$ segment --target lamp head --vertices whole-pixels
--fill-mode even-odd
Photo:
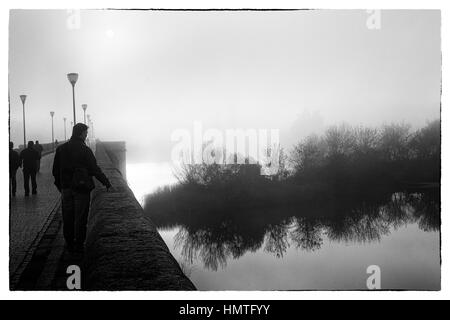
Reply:
[[[87,108],[87,104],[82,104],[82,108],[85,112]]]
[[[20,95],[20,98],[23,104],[25,103],[27,96],[28,95]]]
[[[78,74],[76,73],[69,73],[67,76],[69,81],[72,85],[73,86],[74,86],[78,79]]]
[[[51,117],[55,116],[54,115],[54,112],[52,110],[50,113]]]

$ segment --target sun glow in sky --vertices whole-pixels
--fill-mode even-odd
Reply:
[[[114,38],[115,34],[113,30],[110,29],[106,31],[106,36],[111,39]]]

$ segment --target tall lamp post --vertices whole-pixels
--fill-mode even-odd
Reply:
[[[92,144],[91,145],[92,139],[92,134],[90,133],[88,133],[88,137],[89,145],[90,148]],[[87,124],[89,128],[90,126],[90,116],[89,114],[85,117],[87,117]]]
[[[87,120],[88,122],[87,123],[88,127],[92,128],[91,127],[91,119],[89,113],[87,116]],[[89,134],[89,136],[93,138],[92,134]]]
[[[76,73],[71,73],[67,74],[68,79],[72,86],[73,100],[73,117],[74,121],[73,121],[76,125],[76,119],[75,102],[75,90],[74,90],[76,82],[77,82],[78,78],[78,74]]]
[[[64,122],[64,140],[66,141],[67,140],[66,131],[66,119],[67,121],[66,117],[63,118]]]
[[[84,112],[84,124],[86,124],[86,114],[87,104],[82,104],[82,108]]]
[[[23,108],[23,129],[24,135],[23,133],[24,145],[24,150],[26,147],[26,137],[25,120],[25,103],[27,96],[28,95],[20,95],[20,98],[22,102]]]
[[[92,139],[95,140],[94,127],[92,119],[90,122],[90,126],[92,134]]]
[[[54,152],[54,127],[53,122],[54,112],[52,111],[50,112],[52,124],[52,149]]]

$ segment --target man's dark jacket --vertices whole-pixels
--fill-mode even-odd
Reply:
[[[72,137],[69,141],[60,146],[56,149],[53,166],[53,175],[55,179],[55,184],[58,190],[72,188],[72,181],[75,168],[83,168],[87,169],[89,176],[93,185],[92,177],[94,176],[104,185],[109,188],[111,185],[107,178],[98,166],[94,155],[91,149],[87,147],[82,139]]]
[[[15,151],[11,149],[9,151],[9,167],[10,173],[14,172],[21,166],[19,154]]]
[[[25,171],[31,172],[36,171],[37,171],[37,162],[40,158],[39,153],[32,147],[28,147],[20,152],[20,159],[22,163],[23,169]]]

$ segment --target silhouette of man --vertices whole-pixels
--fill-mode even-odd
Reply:
[[[41,171],[40,170],[40,165],[42,154],[43,149],[42,145],[40,145],[38,140],[35,141],[34,149],[38,152],[39,156],[39,159],[37,161],[37,172]]]
[[[10,183],[10,188],[11,196],[15,198],[16,192],[16,174],[17,170],[21,165],[20,158],[19,154],[15,151],[13,150],[14,146],[13,142],[9,142],[9,163]]]
[[[73,128],[72,136],[68,142],[64,143],[56,149],[53,166],[53,175],[55,179],[55,185],[62,194],[63,232],[67,248],[70,253],[82,253],[84,249],[84,243],[86,236],[86,228],[90,202],[90,193],[95,187],[92,177],[94,177],[102,183],[108,190],[111,186],[109,181],[97,164],[96,159],[92,151],[85,143],[88,131],[88,127],[81,123],[77,123]]]
[[[25,197],[29,196],[29,183],[31,177],[32,193],[33,195],[37,194],[36,172],[37,170],[37,161],[39,158],[38,152],[34,149],[34,145],[33,141],[29,141],[26,149],[22,150],[20,154],[20,160],[22,165],[23,171],[24,181]]]

